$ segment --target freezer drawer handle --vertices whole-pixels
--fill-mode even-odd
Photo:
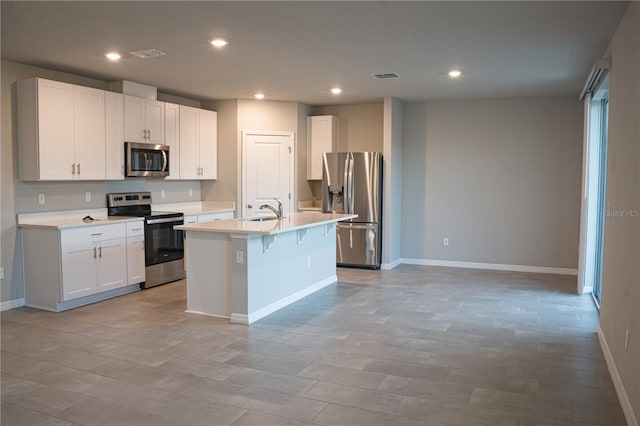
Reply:
[[[337,226],[342,229],[371,229],[376,227],[377,226],[372,224],[370,225],[343,225],[341,224]]]

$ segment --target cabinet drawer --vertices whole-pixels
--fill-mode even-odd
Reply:
[[[65,251],[81,249],[89,247],[94,243],[110,239],[124,238],[126,235],[126,228],[124,223],[122,224],[116,224],[93,226],[87,226],[79,228],[65,229],[60,231],[62,251]]]
[[[228,219],[232,219],[233,217],[233,212],[215,212],[217,213],[212,213],[200,214],[198,217],[198,223],[204,223],[219,220]]]
[[[144,221],[140,220],[140,221],[131,222],[127,222],[126,225],[126,236],[129,237],[135,236],[144,235]]]
[[[194,224],[198,223],[198,216],[196,215],[185,215],[184,218],[184,224]]]

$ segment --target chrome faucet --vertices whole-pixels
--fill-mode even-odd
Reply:
[[[273,207],[268,204],[264,204],[259,207],[261,209],[268,209],[274,212],[280,221],[283,217],[283,205],[281,201],[277,198],[273,199],[278,202],[278,208],[277,210]]]

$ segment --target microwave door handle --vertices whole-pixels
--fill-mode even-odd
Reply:
[[[161,151],[163,159],[162,171],[167,171],[167,166],[168,160],[166,151],[163,150]]]

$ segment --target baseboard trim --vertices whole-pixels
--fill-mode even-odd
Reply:
[[[399,258],[390,263],[382,263],[380,269],[385,270],[391,270],[395,268],[401,264],[403,259]]]
[[[245,314],[231,313],[231,323],[250,324],[264,317],[315,292],[338,281],[335,274],[320,281],[266,306],[246,315]]]
[[[428,259],[420,259],[402,258],[400,263],[413,265],[434,266],[438,266],[458,268],[496,270],[504,271],[521,272],[541,273],[548,274],[571,275],[577,275],[577,269],[563,268],[520,265],[485,263]]]
[[[636,414],[634,413],[632,405],[618,371],[611,352],[605,337],[599,324],[597,332],[598,339],[610,374],[626,420],[629,426],[639,426]]]
[[[25,304],[25,300],[24,298],[20,298],[18,299],[14,299],[0,303],[0,311],[4,311],[24,306]]]
[[[226,319],[230,319],[230,316],[221,315],[211,314],[200,311],[192,310],[188,310],[188,309],[184,311],[187,313],[200,315],[207,316],[217,318]]]

